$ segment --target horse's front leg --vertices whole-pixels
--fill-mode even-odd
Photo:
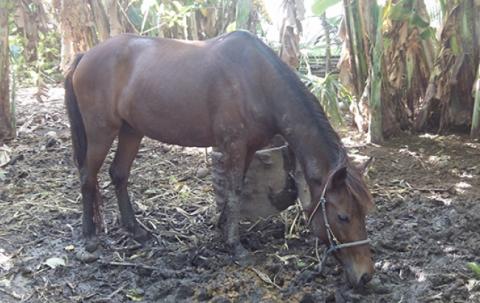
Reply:
[[[246,144],[239,144],[231,144],[227,148],[223,150],[224,158],[223,164],[225,172],[225,186],[224,190],[225,196],[225,203],[220,220],[224,220],[221,222],[225,240],[227,244],[237,259],[244,259],[248,257],[248,252],[242,245],[240,241],[239,227],[240,215],[240,198],[242,191],[245,172],[251,158],[246,148]]]

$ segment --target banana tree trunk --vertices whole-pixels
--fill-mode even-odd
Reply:
[[[326,43],[325,50],[325,77],[330,72],[331,58],[331,45],[330,30],[330,26],[328,22],[326,17],[326,13],[321,14],[321,21],[322,25],[325,35],[325,45]]]
[[[302,31],[301,21],[304,20],[304,16],[305,12],[303,0],[285,0],[283,4],[284,17],[282,21],[280,32],[280,40],[281,46],[279,54],[280,58],[291,67],[295,69],[299,67],[300,48],[299,44]]]
[[[478,20],[480,12],[478,1],[464,0],[445,1],[442,9],[444,18],[441,36],[441,48],[436,58],[422,107],[416,114],[415,121],[415,126],[418,131],[430,130],[441,132],[453,129],[467,129],[472,122],[474,102],[471,92],[474,85],[476,74],[475,70],[479,63],[478,48],[479,24]]]
[[[23,35],[23,54],[27,63],[35,63],[38,59],[38,46],[40,39],[40,32],[45,31],[47,20],[46,13],[41,2],[38,0],[23,0],[16,3],[14,18],[15,24],[19,33]]]
[[[237,2],[236,9],[236,28],[239,29],[243,29],[248,30],[250,26],[250,17],[252,9],[252,0],[240,0]]]
[[[358,45],[355,40],[357,36],[355,32],[356,28],[356,23],[354,20],[354,16],[356,16],[353,11],[359,7],[353,5],[353,1],[357,2],[355,1],[343,0],[344,7],[345,13],[345,25],[347,36],[347,41],[349,54],[350,64],[352,74],[354,91],[355,96],[359,98],[363,91],[365,82],[361,80],[365,77],[362,74],[360,67],[361,63],[359,62],[358,49]]]
[[[377,7],[376,1],[372,0],[343,0],[345,16],[343,22],[340,35],[343,37],[345,47],[343,51],[342,58],[339,63],[340,71],[340,78],[344,85],[351,88],[356,97],[352,104],[351,109],[354,116],[355,124],[359,131],[364,132],[368,132],[370,116],[369,100],[371,96],[372,81],[372,65],[371,54],[377,26],[375,19]]]
[[[383,134],[385,138],[413,128],[413,117],[417,112],[425,97],[431,70],[436,44],[433,30],[430,26],[429,17],[425,4],[423,0],[396,1],[391,0],[386,3],[384,22],[384,33],[383,78],[382,98],[383,106]]]
[[[383,7],[379,7],[378,12],[378,18],[376,32],[375,44],[371,58],[372,65],[371,70],[371,89],[369,105],[370,109],[368,139],[370,143],[381,144],[384,140],[383,136],[382,117],[382,75],[383,53],[384,46],[383,43],[383,30],[382,26],[383,18]]]
[[[477,70],[477,76],[475,85],[474,89],[475,95],[475,99],[473,113],[472,119],[471,136],[473,138],[479,139],[480,137],[480,63],[479,66]]]
[[[8,10],[12,2],[8,1],[0,1],[0,143],[4,140],[14,138],[14,128],[12,122],[12,114],[9,95],[9,50],[8,37],[9,33],[8,28]]]
[[[189,22],[190,26],[189,27],[192,40],[199,40],[198,30],[197,21],[197,16],[196,11],[194,11],[189,18]]]
[[[350,6],[352,10],[351,14],[353,23],[353,39],[355,47],[356,52],[355,53],[358,66],[360,87],[364,88],[369,73],[368,70],[367,58],[369,50],[368,42],[364,38],[366,33],[368,34],[367,30],[365,27],[366,17],[362,8],[366,6],[370,7],[369,2],[371,1],[365,1],[355,0],[351,2]]]

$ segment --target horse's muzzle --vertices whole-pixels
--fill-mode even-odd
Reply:
[[[347,280],[352,287],[358,289],[363,288],[370,280],[371,282],[374,272],[374,268],[372,260],[364,260],[368,258],[364,257],[362,261],[357,263],[351,263],[345,266]]]

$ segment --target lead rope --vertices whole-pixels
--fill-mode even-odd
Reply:
[[[318,210],[322,203],[326,202],[325,199],[326,191],[329,185],[331,177],[336,172],[334,171],[335,172],[331,173],[327,176],[327,180],[323,189],[322,192],[319,202],[316,205],[314,209],[310,215],[307,222],[307,226],[310,226],[313,217]],[[327,222],[328,222],[329,221],[324,221]],[[321,201],[323,200],[324,202]],[[327,224],[329,223],[325,223]]]

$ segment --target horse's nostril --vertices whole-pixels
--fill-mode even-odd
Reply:
[[[366,274],[363,274],[360,280],[360,284],[362,285],[366,285],[372,278],[372,275],[368,273],[364,273]]]

